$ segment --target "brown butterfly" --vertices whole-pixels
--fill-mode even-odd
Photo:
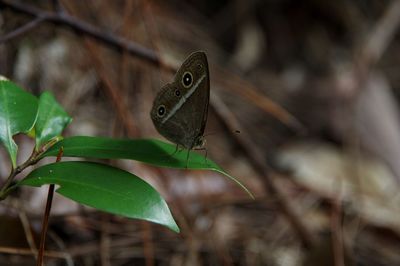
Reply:
[[[205,144],[204,131],[206,125],[210,93],[209,72],[206,54],[200,50],[191,54],[183,63],[176,74],[173,82],[167,84],[160,90],[155,98],[152,109],[150,114],[154,125],[158,132],[166,138],[177,145],[177,150],[179,146],[189,149],[200,148]]]

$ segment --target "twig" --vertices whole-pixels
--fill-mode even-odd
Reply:
[[[36,266],[42,266],[43,264],[44,251],[45,247],[45,243],[47,232],[48,224],[50,213],[54,191],[55,186],[54,184],[50,184],[48,191],[48,195],[46,205],[44,217],[42,225],[41,234],[41,236],[39,250],[37,262]],[[63,153],[63,147],[61,146],[56,159],[56,163],[60,161]]]
[[[400,1],[393,0],[386,9],[382,17],[376,24],[371,31],[367,37],[367,41],[363,43],[363,45],[361,48],[361,54],[359,58],[359,66],[370,66],[376,63],[382,55],[386,49],[396,33],[400,23]]]
[[[25,233],[26,239],[31,250],[35,256],[36,259],[37,257],[37,249],[36,245],[29,221],[27,216],[23,205],[21,205],[19,200],[16,200],[15,202],[16,206],[18,209],[18,214]]]
[[[33,151],[31,155],[28,160],[23,163],[22,165],[18,166],[14,169],[12,169],[9,176],[1,188],[0,193],[0,201],[6,198],[11,191],[13,191],[16,186],[11,186],[12,183],[15,177],[20,173],[26,168],[36,163],[40,154],[41,153],[34,150]]]
[[[333,253],[334,265],[337,266],[344,266],[344,258],[343,239],[341,223],[341,204],[340,199],[336,198],[332,200],[331,221],[331,229],[332,243]]]
[[[237,94],[246,99],[265,112],[271,115],[277,119],[282,123],[288,127],[293,129],[302,134],[306,133],[306,127],[292,115],[283,108],[273,101],[267,97],[263,95],[258,92],[254,85],[244,80],[236,74],[233,74],[219,67],[215,67],[216,71],[215,79],[218,84],[223,84],[222,88],[229,91]]]
[[[101,226],[100,247],[101,254],[100,255],[101,265],[106,266],[111,266],[110,259],[110,245],[111,241],[109,232],[108,221],[108,217],[110,217],[106,214],[104,212],[101,216],[101,222],[100,220]]]
[[[154,266],[155,264],[154,253],[154,246],[152,238],[152,227],[150,223],[143,221],[141,223],[143,244],[143,248],[145,260],[145,265],[148,266]]]
[[[354,82],[346,87],[338,86],[337,90],[345,93],[345,97],[351,100],[357,97],[367,81],[370,69],[377,63],[388,46],[390,42],[394,37],[400,24],[400,1],[394,0],[389,4],[380,20],[375,25],[365,39],[361,46],[355,49],[354,56],[352,73],[353,73]]]
[[[1,37],[0,38],[0,44],[6,42],[19,36],[33,29],[38,26],[38,25],[44,21],[45,21],[45,17],[36,17],[35,19],[24,25],[9,33]]]
[[[31,250],[26,248],[13,248],[0,246],[0,253],[14,254],[19,255],[31,255],[35,253]],[[51,251],[46,251],[45,254],[46,257],[61,258],[65,259],[69,258],[69,254],[65,252]]]
[[[261,177],[260,179],[263,183],[265,188],[276,198],[278,204],[281,208],[282,213],[284,214],[298,235],[304,246],[309,247],[313,246],[316,242],[313,235],[290,204],[283,192],[276,184],[274,178],[271,176],[272,170],[268,168],[266,163],[263,158],[264,156],[252,141],[250,137],[246,135],[245,130],[242,130],[240,124],[229,109],[216,93],[212,93],[211,100],[216,108],[214,109],[220,119],[224,119],[223,124],[232,132],[235,130],[239,130],[242,134],[233,134],[232,136],[249,160],[249,162]]]
[[[65,13],[65,10],[63,6],[60,2],[59,0],[51,0],[52,5],[54,10],[55,11],[59,14]]]
[[[124,125],[129,137],[137,136],[137,127],[133,124],[134,120],[131,113],[125,101],[125,97],[121,96],[119,92],[118,86],[112,81],[107,73],[106,69],[103,62],[97,52],[98,48],[97,49],[96,43],[91,42],[90,40],[86,40],[85,44],[91,57],[93,64],[100,78],[105,85],[104,90],[110,99],[113,105],[115,106],[117,115],[122,124]]]
[[[12,182],[16,176],[28,167],[35,164],[41,159],[40,157],[44,151],[48,149],[51,146],[55,144],[58,140],[58,138],[53,139],[49,141],[49,142],[39,149],[35,148],[29,158],[22,164],[11,170],[9,177],[7,178],[5,182],[2,186],[0,192],[0,201],[5,199],[11,191],[13,191],[17,186],[18,188],[18,184],[11,186]]]
[[[77,32],[77,33],[81,33],[91,37],[119,51],[125,51],[137,57],[145,60],[155,65],[171,70],[176,70],[173,66],[167,64],[163,61],[161,59],[156,52],[152,50],[123,38],[107,33],[102,30],[65,13],[55,13],[41,10],[27,4],[19,3],[15,1],[0,0],[0,6],[4,6],[14,11],[35,17],[42,17],[45,21],[53,23],[63,27],[68,27]]]

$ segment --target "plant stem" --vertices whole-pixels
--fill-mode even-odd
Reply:
[[[11,191],[17,187],[15,186],[11,186],[12,181],[14,180],[15,176],[22,172],[24,169],[34,164],[38,161],[38,158],[41,153],[34,150],[33,151],[30,157],[22,164],[11,170],[10,174],[6,180],[0,191],[0,201],[6,198]]]
[[[43,264],[43,260],[45,245],[46,236],[47,232],[48,224],[50,213],[54,191],[55,186],[54,184],[50,184],[48,192],[48,194],[45,211],[44,217],[42,225],[41,235],[39,251],[37,261],[37,266],[42,266]],[[61,146],[57,156],[56,162],[60,162],[63,152],[63,147]]]
[[[59,141],[61,137],[56,137],[39,149],[38,150],[36,146],[33,150],[32,153],[28,159],[22,164],[12,169],[10,174],[3,185],[0,190],[0,201],[5,199],[11,191],[12,192],[17,186],[15,185],[11,186],[12,181],[14,180],[15,176],[22,172],[25,169],[30,166],[35,164],[41,159],[40,156],[47,150],[57,142]]]

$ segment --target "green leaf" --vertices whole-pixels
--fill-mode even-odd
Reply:
[[[45,92],[41,94],[39,101],[38,114],[37,120],[35,125],[36,141],[36,148],[37,150],[44,144],[55,137],[60,135],[66,126],[70,123],[72,119],[64,110],[55,99],[52,94],[48,92]]]
[[[211,170],[223,174],[235,182],[253,198],[255,198],[248,189],[238,180],[224,171],[224,170],[211,160],[197,153],[190,151],[189,161],[187,161],[187,154],[188,150],[175,151],[177,146],[157,140],[145,139],[116,139],[99,137],[79,136],[74,137],[66,138],[57,143],[45,152],[41,157],[52,156],[57,156],[60,146],[64,147],[63,156],[70,157],[84,157],[104,159],[128,159],[135,160],[158,166],[165,167],[187,169],[192,169]]]
[[[18,148],[12,137],[19,133],[27,133],[33,126],[37,116],[37,110],[38,102],[36,97],[20,88],[15,84],[8,80],[2,79],[0,78],[0,142],[2,142],[10,156],[13,168],[16,167],[17,150]]]
[[[91,162],[81,162],[72,161],[68,162],[61,162],[45,165],[34,170],[24,179],[18,185],[39,186],[46,184],[55,184],[61,186],[55,191],[62,195],[80,203],[108,212],[128,217],[146,220],[163,225],[178,233],[179,229],[175,222],[165,201],[155,189],[147,183],[138,177],[126,171],[108,165]]]

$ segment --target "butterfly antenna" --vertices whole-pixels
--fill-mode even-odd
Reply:
[[[212,132],[205,134],[204,137],[210,136],[211,135],[215,135],[219,133],[216,132]],[[242,132],[239,130],[233,130],[232,133],[240,134]]]

